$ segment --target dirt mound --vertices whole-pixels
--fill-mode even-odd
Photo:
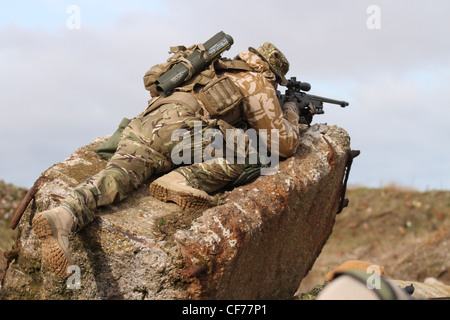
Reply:
[[[436,191],[420,192],[394,186],[379,189],[356,187],[348,190],[349,206],[337,217],[333,232],[311,271],[301,284],[299,292],[304,294],[317,284],[322,284],[326,279],[327,272],[337,267],[347,260],[361,260],[384,266],[386,276],[394,279],[423,282],[427,278],[432,277],[448,285],[450,284],[450,191]]]

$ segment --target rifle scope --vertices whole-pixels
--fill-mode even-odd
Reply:
[[[311,85],[309,83],[305,82],[298,81],[297,82],[296,77],[291,77],[288,81],[286,87],[294,89],[301,90],[307,92],[311,89]]]

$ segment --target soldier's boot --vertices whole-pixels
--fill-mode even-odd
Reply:
[[[42,245],[42,263],[46,265],[50,271],[63,278],[70,276],[68,272],[68,267],[73,264],[72,257],[69,248],[69,243],[68,238],[74,222],[73,218],[70,212],[62,207],[58,207],[53,209],[36,214],[32,222],[32,227],[35,233],[41,241]]]
[[[172,201],[179,205],[182,209],[189,208],[206,208],[211,206],[214,202],[214,198],[204,191],[192,187],[183,175],[175,171],[173,171],[157,179],[150,184],[150,194],[159,200],[166,202]]]

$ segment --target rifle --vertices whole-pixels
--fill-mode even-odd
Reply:
[[[312,95],[305,93],[311,89],[311,85],[309,83],[297,81],[295,77],[291,77],[286,86],[287,88],[285,94],[281,94],[281,92],[277,90],[277,96],[282,106],[286,101],[295,102],[298,108],[300,118],[299,123],[310,126],[314,115],[319,114],[324,114],[323,103],[327,103],[340,105],[343,108],[349,105],[349,103],[345,101],[340,101],[333,99]],[[360,153],[360,150],[348,150],[346,155],[345,174],[341,189],[341,193],[337,213],[338,214],[342,212],[343,208],[348,206],[349,200],[345,198],[347,183],[353,159],[357,157]],[[327,139],[324,140],[331,146]]]
[[[280,105],[282,105],[287,101],[291,101],[296,102],[298,109],[300,118],[299,123],[310,125],[312,121],[314,115],[319,114],[324,114],[323,103],[335,104],[339,105],[343,108],[349,105],[349,103],[345,101],[340,101],[333,99],[312,95],[305,93],[311,89],[311,85],[306,82],[301,82],[296,80],[296,77],[291,77],[286,86],[287,88],[284,94],[277,90],[277,96],[280,102]]]

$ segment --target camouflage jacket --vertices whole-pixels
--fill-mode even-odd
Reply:
[[[245,61],[254,71],[248,71],[232,72],[226,73],[240,89],[244,96],[243,107],[243,113],[249,125],[257,131],[261,129],[266,129],[268,134],[268,141],[270,142],[270,135],[271,129],[278,130],[279,140],[279,154],[283,157],[288,157],[295,153],[299,143],[299,128],[298,124],[299,118],[296,106],[292,103],[286,103],[281,107],[279,103],[274,86],[276,80],[276,76],[270,69],[269,65],[256,54],[249,51],[243,51],[238,55],[238,59]]]

